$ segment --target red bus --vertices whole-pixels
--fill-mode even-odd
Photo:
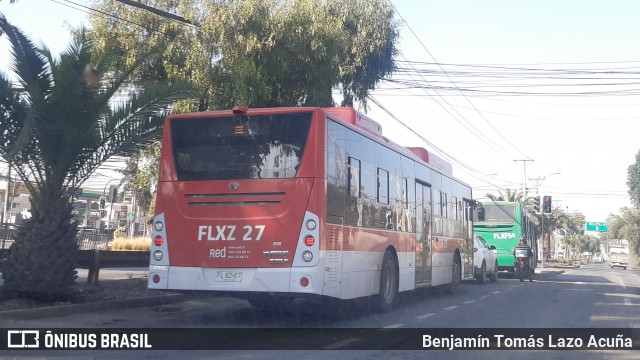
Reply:
[[[232,110],[171,115],[165,120],[155,214],[148,289],[211,291],[246,299],[255,306],[285,302],[298,297],[319,296],[341,299],[372,297],[383,312],[392,309],[398,293],[420,287],[441,286],[452,292],[462,279],[473,279],[473,247],[471,209],[474,203],[470,187],[452,176],[450,164],[421,148],[404,148],[385,138],[378,123],[351,108],[276,108],[254,109],[237,107]]]

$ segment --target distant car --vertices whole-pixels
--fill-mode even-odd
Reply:
[[[494,245],[489,246],[484,239],[479,235],[474,235],[474,246],[473,250],[474,254],[474,275],[478,283],[485,284],[487,277],[488,277],[492,283],[498,280],[498,264],[496,255],[493,250],[497,249]]]

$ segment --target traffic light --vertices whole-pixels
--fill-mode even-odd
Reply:
[[[544,196],[543,199],[543,212],[544,214],[548,214],[552,213],[552,197],[550,196]]]
[[[536,214],[540,214],[541,213],[540,209],[540,196],[535,196],[533,199],[533,207],[534,211]]]
[[[104,196],[101,196],[99,202],[100,205],[99,206],[100,209],[104,209],[106,207],[106,203],[105,203],[106,201]]]
[[[109,201],[110,203],[114,203],[117,202],[117,195],[118,189],[117,185],[111,185],[109,189]]]

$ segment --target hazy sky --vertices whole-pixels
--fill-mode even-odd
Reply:
[[[522,188],[525,177],[524,163],[529,194],[552,195],[556,206],[584,213],[589,221],[603,221],[609,213],[617,213],[621,206],[630,206],[626,182],[628,169],[640,149],[640,25],[637,20],[640,9],[640,2],[611,0],[593,1],[438,0],[426,1],[397,0],[392,2],[398,13],[396,17],[401,26],[399,69],[390,82],[381,83],[372,96],[386,111],[371,102],[368,115],[381,123],[385,136],[403,145],[440,149],[454,164],[454,174],[474,187],[474,197],[480,198],[499,187]],[[1,0],[0,12],[35,40],[41,40],[57,53],[69,43],[68,25],[78,25],[86,15],[69,1],[39,1],[35,7],[33,1],[21,0],[16,4]],[[8,58],[6,40],[0,41],[0,69],[6,69]],[[394,116],[428,140],[428,145],[396,121]],[[108,181],[104,178],[89,184],[99,189]],[[73,0],[78,4],[90,6],[87,0]]]

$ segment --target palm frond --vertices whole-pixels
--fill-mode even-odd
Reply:
[[[103,119],[98,124],[94,138],[96,142],[85,141],[83,151],[75,154],[74,163],[69,174],[74,176],[78,179],[85,178],[108,159],[114,156],[128,156],[137,152],[140,148],[160,138],[164,118],[171,113],[170,107],[174,102],[194,95],[191,85],[180,83],[178,84],[147,86],[139,94],[135,94],[121,107],[113,111],[106,111],[102,114]]]
[[[11,25],[1,13],[0,16],[0,27],[7,36],[12,47],[12,52],[13,60],[12,69],[24,89],[21,100],[27,102],[29,111],[24,112],[19,125],[20,129],[13,141],[6,156],[8,160],[21,161],[18,155],[28,143],[34,141],[34,134],[35,130],[38,126],[39,116],[31,109],[36,108],[40,105],[45,103],[45,99],[50,87],[49,66],[45,57],[41,54],[39,49],[17,28]]]
[[[2,14],[0,14],[0,27],[7,36],[12,47],[13,62],[12,63],[12,70],[31,98],[31,101],[37,103],[44,97],[51,83],[49,75],[49,65],[38,49],[31,40],[26,37],[19,29],[10,24]]]

